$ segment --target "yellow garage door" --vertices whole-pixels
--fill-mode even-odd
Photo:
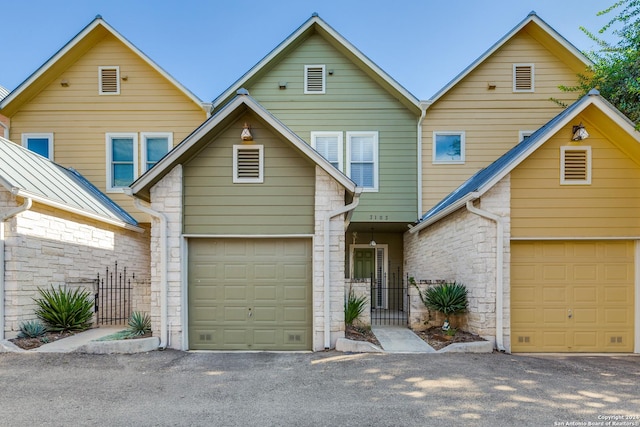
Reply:
[[[518,241],[511,244],[511,344],[513,352],[632,352],[634,347],[634,243],[629,241]]]
[[[311,332],[312,318],[312,270],[311,241],[306,239],[208,239],[190,239],[188,246],[188,286],[189,348],[204,350],[310,350],[312,346]]]

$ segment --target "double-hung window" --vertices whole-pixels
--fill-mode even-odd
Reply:
[[[378,132],[346,132],[347,142],[347,175],[359,186],[363,187],[365,191],[378,191]]]
[[[53,161],[53,133],[23,133],[22,136],[22,145],[29,150],[38,154]]]
[[[138,155],[137,151],[138,143],[138,138],[137,133],[106,133],[107,157],[107,190],[112,191],[120,191],[131,184],[137,176],[138,170]]]
[[[142,152],[143,160],[142,158],[143,171],[147,171],[152,167],[163,157],[169,152],[173,144],[172,137],[172,133],[158,133],[145,132],[141,133],[142,145]]]
[[[311,144],[313,148],[336,168],[339,170],[343,171],[343,132],[335,132],[315,131],[311,133]]]

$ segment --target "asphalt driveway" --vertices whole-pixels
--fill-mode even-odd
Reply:
[[[335,352],[285,354],[279,353],[187,353],[167,350],[135,355],[105,355],[6,353],[0,354],[0,425],[9,426],[323,426],[417,426],[440,425],[520,426],[599,425],[640,425],[640,356],[610,357],[532,357],[494,354],[346,354]]]

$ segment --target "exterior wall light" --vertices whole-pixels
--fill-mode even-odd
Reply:
[[[590,136],[581,122],[578,126],[573,126],[572,131],[572,141],[578,141],[586,139]]]
[[[253,139],[253,137],[250,131],[250,127],[246,122],[243,127],[243,129],[241,133],[241,137],[242,141],[252,141]]]

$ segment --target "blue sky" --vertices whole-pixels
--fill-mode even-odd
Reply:
[[[273,49],[315,12],[324,20],[419,99],[429,98],[524,18],[532,10],[582,51],[595,46],[579,29],[580,24],[595,32],[605,24],[608,17],[596,17],[597,12],[612,4],[614,0],[408,0],[385,1],[326,0],[319,2],[304,0],[209,0],[205,1],[127,0],[69,0],[62,2],[47,0],[1,0],[2,60],[0,64],[0,84],[11,91],[16,87],[99,14],[111,25],[158,64],[204,101],[211,101]]]

